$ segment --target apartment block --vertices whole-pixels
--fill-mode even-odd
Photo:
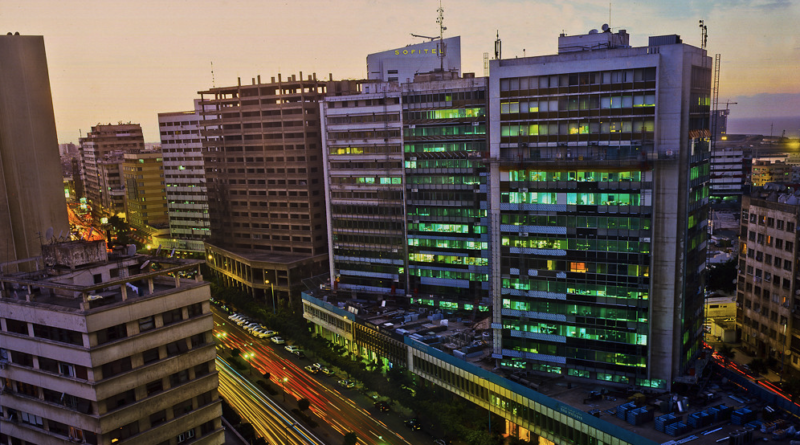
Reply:
[[[117,443],[175,445],[189,441],[199,444],[224,444],[213,337],[209,285],[201,280],[199,273],[201,262],[131,254],[127,251],[108,254],[104,241],[73,241],[43,245],[43,256],[27,260],[37,265],[36,272],[0,275],[0,377],[2,381],[0,427],[2,444],[61,444],[71,442],[108,445]],[[198,273],[196,280],[183,279],[178,276],[185,271]]]
[[[800,222],[800,200],[793,191],[782,186],[771,185],[751,191],[751,196],[743,196],[741,221],[739,263],[737,285],[737,320],[742,328],[742,343],[759,357],[778,359],[784,366],[790,365],[799,370],[798,354],[800,350],[800,322],[797,318],[800,300],[797,295],[798,266],[797,261],[798,234],[797,229]]]
[[[93,127],[86,137],[80,138],[80,150],[84,176],[83,180],[87,201],[92,207],[92,213],[95,218],[102,216],[111,216],[124,211],[124,207],[116,207],[116,201],[105,193],[103,174],[111,168],[107,163],[109,156],[115,157],[114,152],[122,153],[134,150],[141,150],[145,148],[141,126],[137,124],[121,124],[99,124]]]
[[[127,223],[139,230],[150,232],[154,228],[165,227],[168,223],[168,213],[163,161],[161,150],[137,151],[125,153],[122,169],[124,175],[125,193],[125,208]]]
[[[170,238],[181,241],[175,247],[181,250],[204,252],[203,241],[210,236],[209,208],[202,148],[201,130],[199,100],[195,100],[195,109],[191,111],[163,113],[159,113],[159,125],[169,214]]]
[[[211,237],[205,245],[210,267],[230,285],[238,286],[256,296],[268,295],[273,289],[279,297],[287,296],[299,287],[300,279],[322,274],[327,267],[327,246],[325,222],[325,205],[318,101],[326,94],[326,81],[317,80],[315,74],[304,79],[302,73],[284,79],[280,76],[262,84],[260,77],[253,79],[252,84],[215,88],[200,92],[200,100],[203,154],[208,193]],[[277,279],[279,271],[285,273],[285,280]]]
[[[502,367],[662,389],[688,374],[699,349],[703,331],[702,324],[710,149],[709,112],[712,61],[704,50],[682,43],[678,35],[651,37],[647,47],[630,47],[628,33],[623,31],[559,37],[558,55],[491,60],[489,215],[492,244],[490,284],[494,301],[494,356]]]
[[[41,240],[49,227],[53,227],[56,234],[70,232],[63,189],[62,177],[44,41],[41,36],[0,35],[0,160],[0,222],[0,262],[15,261],[39,255]]]

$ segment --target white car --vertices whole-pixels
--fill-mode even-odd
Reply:
[[[282,338],[278,336],[274,336],[270,339],[273,343],[280,344],[285,344],[285,340]]]
[[[286,350],[291,353],[296,353],[301,350],[300,349],[298,346],[291,345],[287,345],[286,347],[285,345],[285,350]]]
[[[242,326],[245,330],[249,331],[253,331],[252,330],[259,327],[260,325],[257,323],[252,322],[250,323],[245,324]]]

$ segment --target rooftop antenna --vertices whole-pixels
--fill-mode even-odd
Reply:
[[[707,31],[707,27],[704,23],[704,20],[699,20],[699,26],[701,29],[701,49],[706,49],[707,45],[707,40],[708,36]]]
[[[440,69],[443,73],[443,67],[444,59],[446,51],[446,46],[443,41],[443,32],[447,29],[443,24],[444,17],[443,16],[443,9],[440,0],[440,4],[437,11],[439,14],[436,23],[439,24],[440,30],[438,55],[440,60]]]
[[[484,52],[483,56],[484,66],[484,77],[489,77],[489,54],[488,52]]]
[[[212,84],[212,88],[215,88],[215,79],[213,67],[213,61],[211,61],[210,64],[211,64],[211,68]]]
[[[495,43],[495,59],[497,60],[501,59],[501,40],[499,37],[499,30],[497,30],[497,37]]]

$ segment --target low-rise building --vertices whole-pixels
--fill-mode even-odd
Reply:
[[[208,283],[203,282],[198,269],[202,262],[138,255],[130,248],[126,252],[108,254],[104,241],[72,241],[41,246],[44,255],[26,260],[36,264],[35,272],[8,274],[7,264],[0,264],[0,428],[3,444],[62,444],[70,442],[107,445],[115,443],[172,445],[189,441],[195,444],[215,445],[224,443],[213,337]],[[197,278],[190,280],[179,276],[197,271]]]

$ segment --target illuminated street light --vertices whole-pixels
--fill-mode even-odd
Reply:
[[[269,284],[271,288],[272,297],[273,309],[273,313],[275,316],[276,311],[275,302],[274,285],[269,280],[265,280],[265,284]]]
[[[286,402],[286,395],[285,384],[288,380],[288,377],[283,377],[282,380],[283,397],[283,401]]]

